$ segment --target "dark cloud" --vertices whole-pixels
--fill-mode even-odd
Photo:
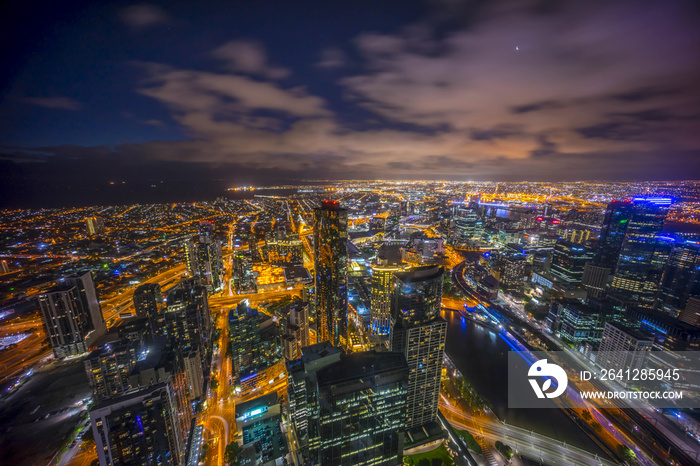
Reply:
[[[72,111],[81,109],[82,105],[81,103],[73,99],[65,97],[27,97],[20,99],[20,101],[31,105],[53,109],[73,110]]]
[[[700,78],[698,10],[689,3],[622,0],[617,2],[467,1],[436,0],[426,18],[395,28],[358,28],[343,41],[313,39],[313,52],[289,59],[281,41],[292,41],[309,31],[265,29],[264,36],[218,32],[216,42],[194,40],[182,49],[190,55],[182,58],[164,54],[162,61],[132,57],[130,70],[138,76],[133,107],[128,109],[135,127],[179,140],[121,144],[57,146],[37,149],[51,157],[28,155],[17,149],[1,156],[9,172],[30,177],[29,166],[43,167],[36,176],[53,176],[49,168],[69,180],[91,179],[84,166],[98,174],[129,173],[151,179],[160,171],[175,180],[179,169],[193,178],[217,175],[255,179],[362,178],[533,179],[685,177],[700,157]],[[135,5],[121,12],[125,22],[138,30],[174,21],[163,9],[149,5]],[[34,98],[33,106],[76,109],[76,101]],[[129,43],[129,47],[170,47],[169,36],[161,42]],[[54,92],[21,93],[21,95],[73,95],[86,102],[79,94]],[[157,110],[146,115],[139,107],[145,101]],[[127,34],[142,39],[146,34]]]
[[[611,96],[611,99],[618,100],[625,102],[636,102],[652,100],[658,97],[663,97],[677,95],[681,93],[681,89],[675,88],[660,88],[649,87],[645,88],[636,89]]]
[[[530,113],[531,112],[552,109],[556,109],[561,108],[565,105],[563,103],[549,100],[551,101],[545,101],[522,105],[512,107],[512,112],[516,114]]]
[[[503,139],[521,134],[520,129],[516,126],[513,125],[509,126],[502,126],[494,128],[484,129],[473,129],[471,132],[471,138],[475,141],[490,141],[496,139]]]
[[[159,6],[145,3],[144,4],[132,5],[121,10],[120,15],[123,22],[129,27],[136,30],[142,30],[154,25],[170,22],[170,17],[163,8]]]
[[[554,143],[548,140],[546,136],[540,135],[538,139],[539,144],[539,148],[532,151],[530,153],[532,157],[550,157],[556,155],[560,155],[557,149],[557,145]]]

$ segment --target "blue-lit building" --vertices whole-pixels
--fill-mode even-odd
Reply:
[[[272,466],[283,463],[285,457],[289,451],[286,438],[281,429],[282,421],[281,408],[277,393],[273,392],[236,405],[236,430],[242,440],[242,447],[236,461],[243,465],[248,464],[255,465]]]
[[[585,264],[593,259],[593,252],[579,244],[564,240],[559,240],[554,247],[550,272],[558,281],[568,286],[578,286],[582,282],[585,266]]]
[[[700,328],[696,327],[671,316],[661,311],[647,309],[640,307],[636,307],[628,310],[628,315],[632,322],[638,323],[640,328],[655,335],[655,344],[662,346],[667,349],[673,351],[695,351],[700,349]]]
[[[667,264],[663,271],[660,287],[656,302],[657,308],[675,316],[685,311],[689,298],[700,295],[700,243],[693,241],[675,241]]]

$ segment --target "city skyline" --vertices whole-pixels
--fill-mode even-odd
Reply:
[[[312,2],[301,0],[84,0],[78,1],[10,0],[0,5],[0,286],[0,462],[20,466],[126,466],[152,464],[176,466],[617,466],[697,466],[700,459],[700,4],[695,0],[370,0]]]
[[[432,1],[308,5],[295,2],[239,4],[173,2],[76,4],[69,6],[36,2],[8,5],[2,27],[14,46],[5,51],[7,66],[0,76],[0,100],[2,196],[7,207],[36,205],[42,195],[69,206],[88,196],[102,203],[131,202],[139,196],[172,203],[179,195],[191,201],[216,196],[230,185],[264,185],[306,179],[590,180],[675,180],[699,170],[698,60],[694,59],[700,36],[695,26],[700,13],[693,2],[488,2]]]
[[[690,366],[678,367],[677,357],[694,366],[700,346],[700,237],[697,183],[475,183],[355,181],[246,190],[205,202],[3,211],[0,253],[4,258],[0,285],[3,385],[0,407],[1,449],[15,464],[57,463],[70,466],[144,463],[158,457],[166,464],[212,464],[286,459],[289,464],[420,464],[422,457],[471,466],[499,458],[560,466],[573,457],[580,464],[655,464],[693,464],[700,424],[692,409],[700,379]],[[545,358],[567,375],[568,387],[550,409],[532,409],[527,381],[516,375],[523,360],[532,369]],[[621,393],[619,388],[677,394],[678,402],[642,404],[617,399],[614,410],[603,400],[586,402],[590,393]],[[631,366],[664,380],[605,382],[600,375]],[[23,448],[45,436],[45,449]]]

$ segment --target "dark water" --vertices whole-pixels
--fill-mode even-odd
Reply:
[[[507,397],[507,352],[512,349],[503,339],[494,332],[465,319],[460,314],[448,312],[443,314],[448,323],[446,351],[456,366],[472,384],[480,395],[488,401],[499,418],[510,424],[534,431],[596,453],[602,453],[598,446],[562,411],[557,409],[509,409]]]

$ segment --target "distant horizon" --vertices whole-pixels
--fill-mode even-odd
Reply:
[[[482,184],[575,184],[580,183],[622,185],[681,185],[685,183],[700,183],[700,179],[670,180],[574,180],[540,181],[520,180],[516,181],[502,180],[465,180],[425,179],[420,180],[400,179],[332,179],[278,180],[269,184],[261,184],[243,183],[233,185],[220,178],[215,183],[205,180],[200,181],[196,184],[192,182],[185,189],[183,180],[167,181],[132,181],[123,183],[118,179],[98,185],[71,187],[62,190],[59,186],[53,187],[58,191],[52,196],[49,191],[40,192],[30,201],[25,192],[16,194],[26,194],[14,204],[9,203],[10,197],[0,197],[0,207],[1,211],[67,208],[83,208],[99,206],[112,206],[142,204],[159,204],[205,202],[212,202],[221,197],[232,199],[252,198],[257,191],[281,190],[316,184],[356,183],[417,183]],[[253,187],[253,190],[239,191],[233,189],[245,187]],[[642,191],[635,194],[647,194]],[[629,196],[636,195],[630,192]]]

